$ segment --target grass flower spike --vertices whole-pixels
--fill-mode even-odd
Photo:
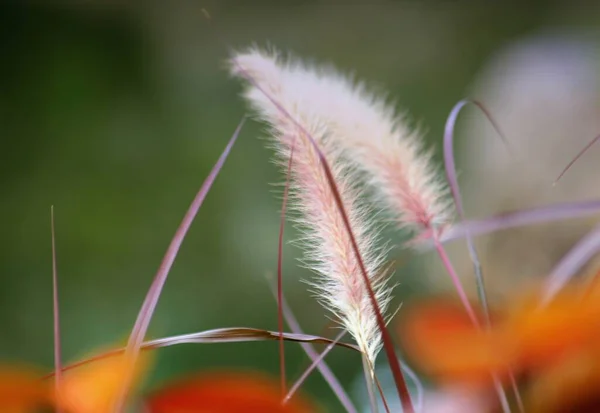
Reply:
[[[447,225],[451,218],[446,187],[438,177],[430,161],[431,153],[424,150],[418,132],[408,127],[405,116],[400,116],[391,105],[368,90],[366,86],[336,72],[334,68],[310,66],[296,60],[281,63],[268,54],[255,51],[247,54],[257,66],[250,66],[253,75],[272,86],[279,85],[281,94],[293,93],[296,100],[304,105],[304,109],[316,114],[336,147],[344,150],[347,160],[364,171],[384,202],[396,216],[398,225],[419,231],[430,230]]]
[[[307,88],[306,84],[319,82],[314,73],[303,70],[301,65],[296,63],[280,64],[275,57],[257,50],[251,50],[234,56],[231,67],[234,75],[244,78],[253,78],[244,95],[261,118],[271,126],[273,142],[281,164],[285,170],[293,147],[293,163],[291,171],[292,206],[299,212],[297,223],[304,232],[305,262],[320,276],[313,284],[322,303],[336,315],[344,326],[352,335],[368,359],[373,362],[381,346],[381,337],[374,311],[371,305],[367,287],[363,281],[360,267],[329,182],[323,170],[319,156],[310,138],[315,141],[331,166],[332,173],[347,213],[380,308],[383,312],[389,301],[389,293],[382,276],[383,252],[375,247],[377,236],[367,218],[367,209],[358,203],[358,195],[353,185],[348,165],[343,162],[343,154],[334,135],[327,116],[318,102],[322,99],[327,99],[329,91]],[[283,114],[281,108],[285,109],[290,116]]]

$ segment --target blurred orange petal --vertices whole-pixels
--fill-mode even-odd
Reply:
[[[144,357],[139,358],[132,373],[130,360],[122,355],[102,359],[62,374],[57,404],[64,409],[71,413],[103,413],[110,412],[121,392],[125,381],[129,376],[135,384],[140,378],[141,372],[148,362]]]
[[[514,305],[505,322],[505,327],[514,339],[519,349],[519,365],[523,368],[534,368],[558,361],[562,358],[593,345],[600,348],[600,300],[594,295],[583,296],[580,289],[574,288],[567,288],[557,295],[548,305],[541,308],[538,299],[530,298]]]
[[[295,397],[285,405],[281,405],[281,396],[279,382],[259,374],[253,373],[236,373],[219,372],[193,377],[173,384],[156,392],[147,399],[146,406],[148,413],[237,413],[241,412],[254,413],[313,413],[317,410],[299,397]]]
[[[443,380],[476,383],[490,380],[492,371],[501,372],[511,361],[514,354],[514,349],[507,337],[497,331],[489,332],[476,328],[473,324],[462,306],[453,302],[443,301],[436,301],[407,309],[407,315],[400,327],[400,337],[409,356],[417,361],[419,366],[428,372]]]
[[[526,412],[537,413],[567,413],[600,412],[600,394],[599,390],[600,376],[600,354],[598,349],[588,352],[581,352],[564,359],[559,363],[548,366],[532,377],[532,382],[525,394]]]
[[[496,322],[489,333],[474,327],[461,306],[453,302],[436,300],[408,310],[404,325],[400,329],[401,337],[409,354],[423,368],[440,379],[452,381],[482,382],[489,379],[489,372],[500,373],[501,379],[508,368],[517,374],[522,373],[535,374],[537,370],[547,368],[590,348],[600,348],[600,287],[595,287],[584,294],[580,286],[571,285],[556,295],[548,305],[541,306],[539,288],[532,293],[522,294],[507,304],[501,319]]]
[[[51,390],[48,384],[39,380],[40,375],[35,374],[27,369],[2,367],[0,370],[0,411],[4,413],[30,413],[35,409],[44,406],[48,406],[51,401]]]

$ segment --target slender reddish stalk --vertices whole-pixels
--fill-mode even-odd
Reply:
[[[52,260],[53,297],[53,318],[54,340],[54,367],[56,372],[55,379],[55,387],[56,397],[59,394],[62,377],[62,364],[61,349],[60,326],[59,306],[58,289],[57,261],[55,237],[54,207],[51,205],[51,216]],[[57,413],[61,413],[63,409],[58,406],[57,408]]]
[[[325,158],[314,141],[315,140],[311,140],[321,160],[322,165],[330,185],[345,226],[350,238],[361,272],[377,321],[382,337],[383,346],[386,354],[403,408],[405,413],[414,413],[414,409],[411,401],[411,397],[409,392],[398,360],[395,351],[393,342],[388,330],[387,331],[385,320],[380,310],[374,293],[371,287],[369,278],[353,232],[339,192],[336,185],[330,168]]]
[[[337,397],[341,404],[346,409],[347,413],[357,413],[357,411],[346,392],[324,360],[321,360],[316,366]],[[282,309],[285,320],[293,333],[298,334],[303,334],[303,331],[293,312],[289,306],[284,296],[282,296]],[[313,362],[320,356],[310,343],[300,343],[307,355]],[[273,288],[273,292],[276,297],[277,291]]]
[[[283,329],[284,320],[282,304],[283,300],[283,278],[282,274],[283,256],[283,240],[285,224],[286,211],[288,199],[292,166],[293,162],[294,148],[295,139],[291,147],[287,170],[286,181],[283,196],[281,211],[281,216],[279,232],[278,247],[277,278],[277,293],[278,315],[278,328],[280,335],[279,345],[280,359],[281,394],[285,399],[286,391],[285,360],[284,350]]]
[[[245,116],[240,122],[222,154],[204,182],[185,215],[170,244],[146,296],[135,323],[127,344],[125,353],[132,367],[136,361],[147,330],[165,282],[182,243],[196,215],[214,182],[218,174],[222,168],[232,148],[235,143],[245,121]],[[130,378],[125,378],[122,396],[117,401],[115,406],[116,412],[120,411],[122,406],[130,384]]]
[[[439,240],[437,236],[434,236],[433,241],[437,252],[456,289],[458,295],[470,319],[476,327],[480,327],[480,324],[476,316],[468,297],[452,264],[445,250]]]
[[[308,369],[306,369],[300,377],[294,384],[283,398],[283,404],[289,403],[289,401],[312,372],[324,359],[335,346],[342,338],[346,333],[345,329],[337,335],[332,343],[327,346],[325,350],[318,355],[312,362]]]
[[[596,142],[600,141],[600,135],[598,135],[592,139],[567,165],[561,172],[558,177],[557,177],[553,183],[555,186],[558,182],[571,168]]]

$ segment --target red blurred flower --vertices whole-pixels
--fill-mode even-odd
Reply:
[[[283,406],[281,402],[281,395],[278,381],[256,373],[224,372],[214,372],[192,377],[179,381],[159,390],[147,398],[146,404],[148,413],[237,413],[241,412],[254,413],[312,413],[318,410],[300,397],[296,397]]]

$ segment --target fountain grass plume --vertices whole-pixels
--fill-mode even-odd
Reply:
[[[359,203],[358,191],[351,181],[347,166],[341,160],[342,154],[339,150],[320,114],[312,109],[311,104],[296,86],[288,82],[271,59],[265,59],[263,54],[254,49],[234,56],[233,60],[240,66],[292,115],[307,131],[300,130],[295,122],[284,115],[261,90],[251,84],[247,88],[244,95],[255,110],[259,118],[269,124],[272,143],[282,168],[287,170],[292,146],[294,150],[294,157],[291,169],[290,206],[296,213],[295,222],[303,233],[304,263],[319,275],[311,284],[319,299],[327,309],[334,313],[372,363],[381,347],[381,339],[378,327],[352,244],[334,195],[322,166],[320,157],[308,136],[312,137],[330,164],[332,174],[358,244],[379,307],[384,311],[389,300],[389,290],[386,286],[380,270],[384,262],[384,252],[377,248],[377,235],[368,218],[370,211]],[[235,65],[231,64],[232,74],[247,78]]]

